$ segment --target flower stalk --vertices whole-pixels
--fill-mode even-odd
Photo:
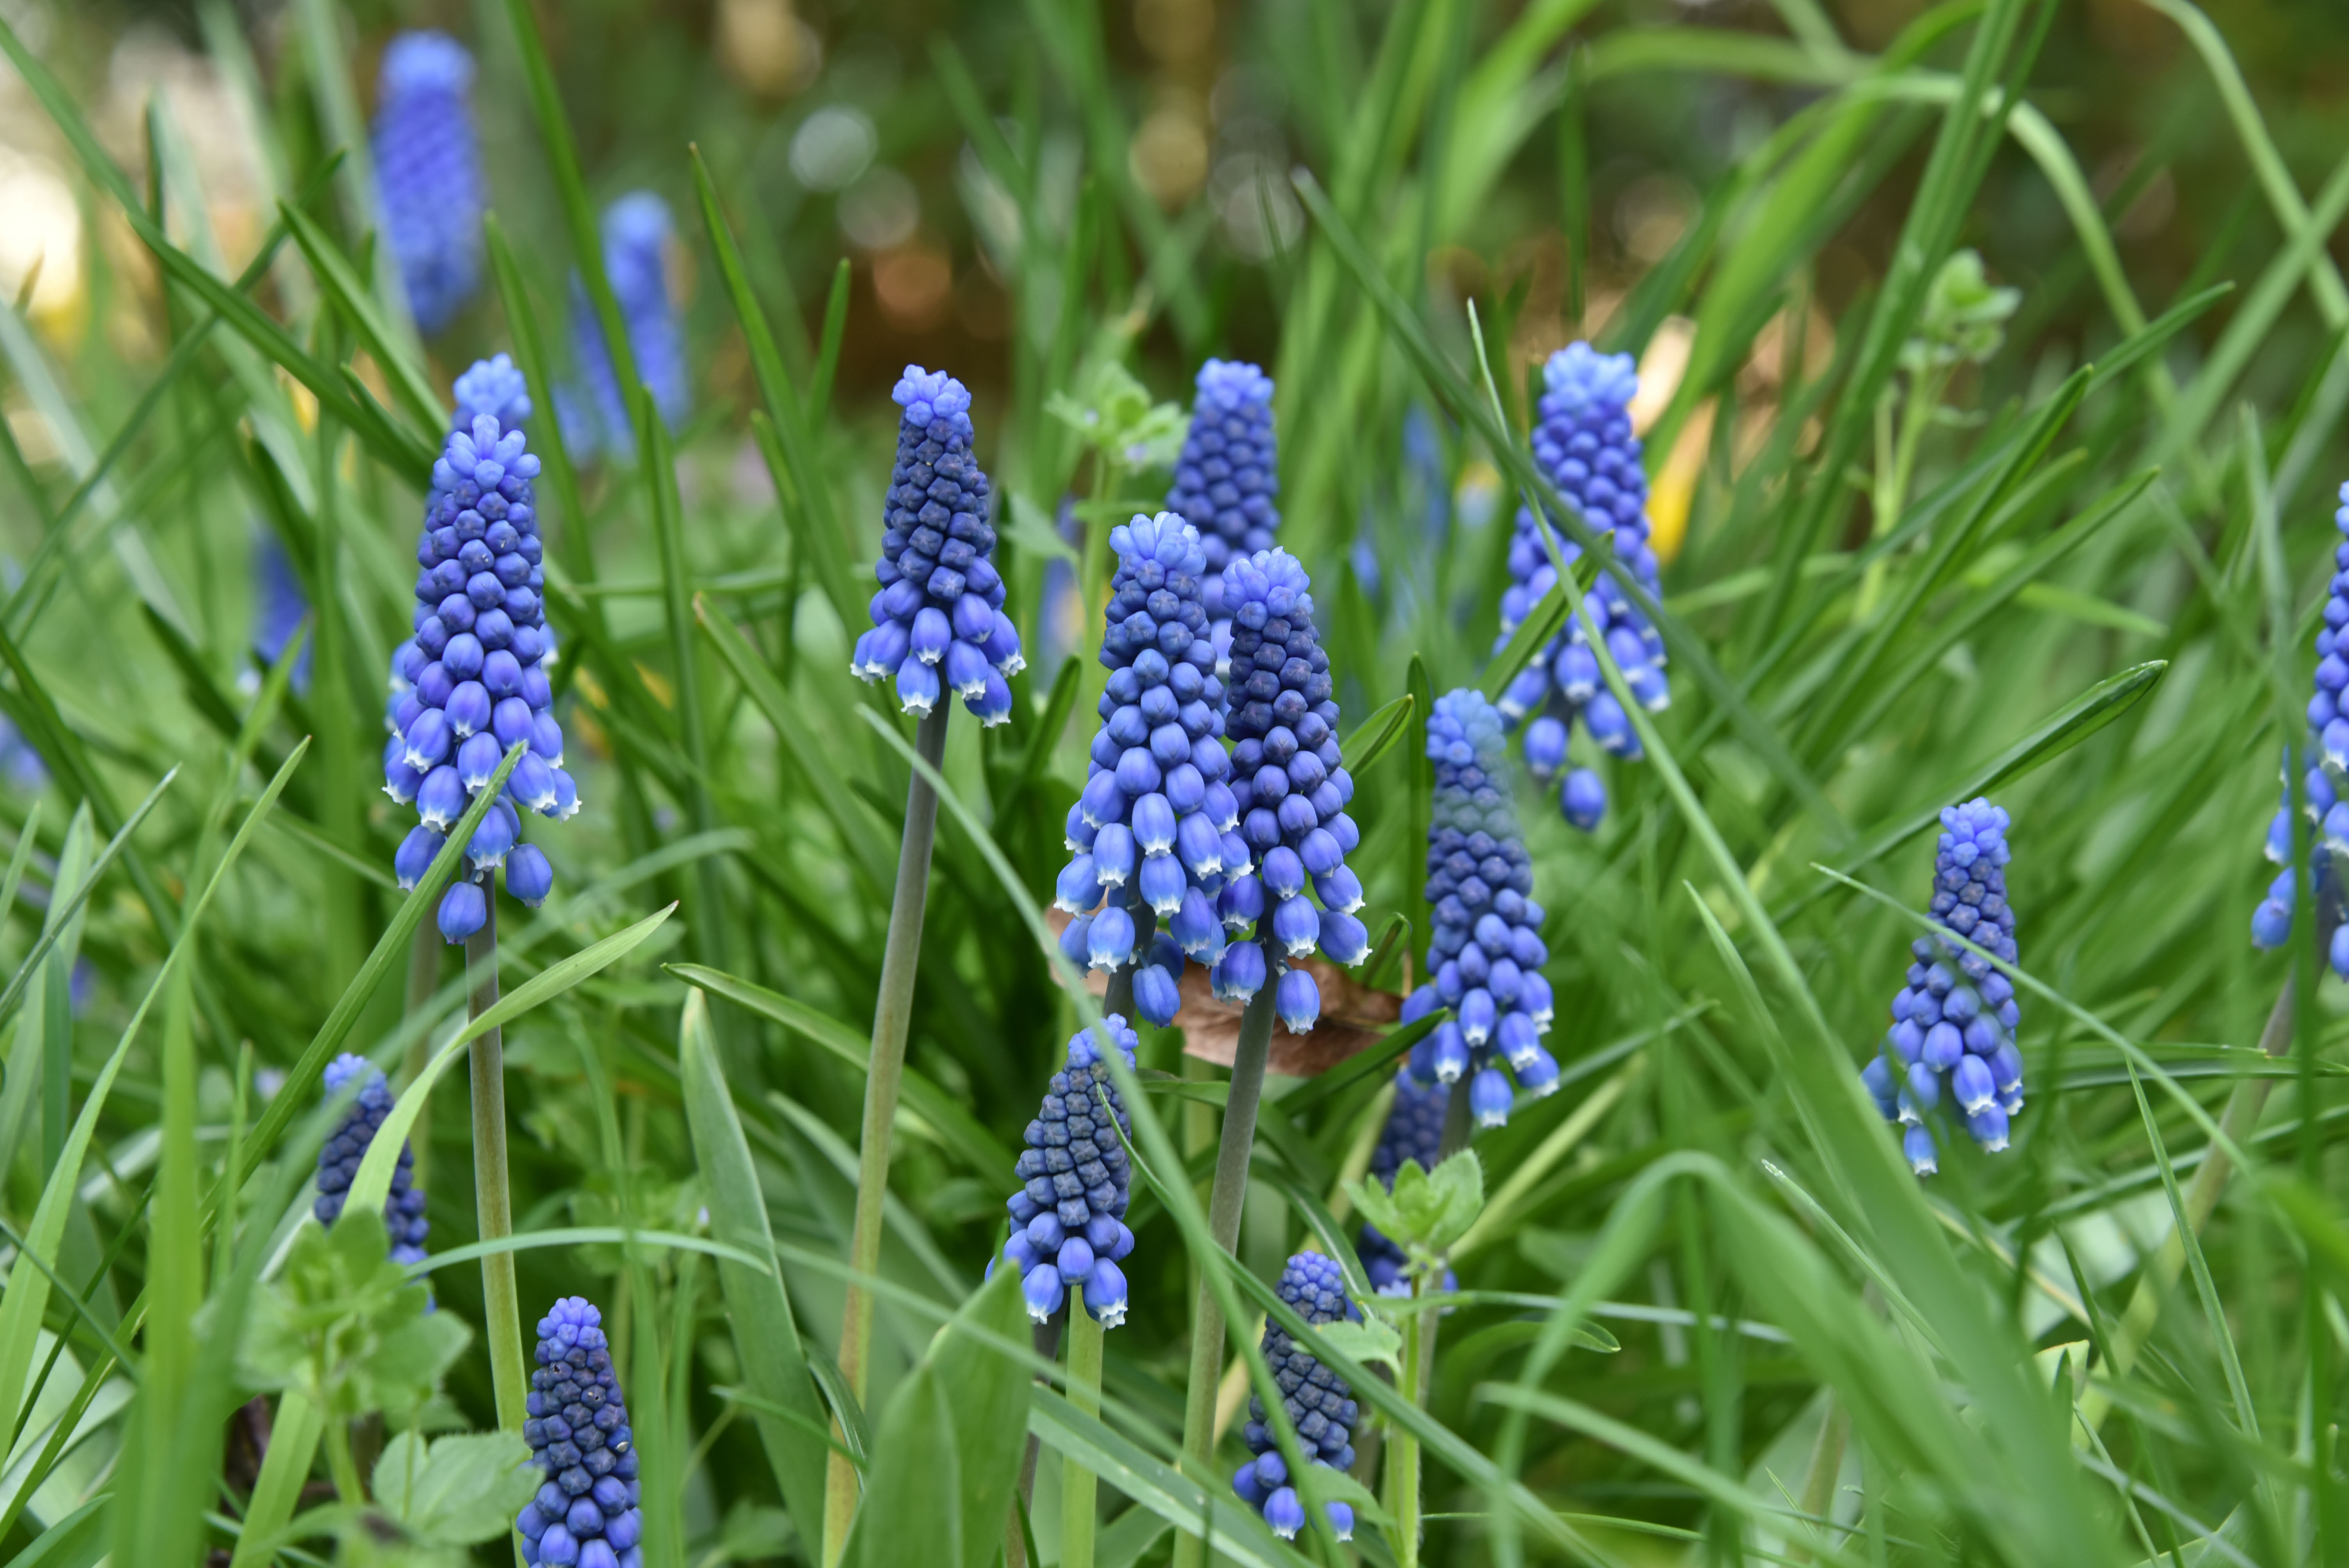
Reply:
[[[1089,1416],[1098,1416],[1101,1409],[1104,1330],[1101,1322],[1082,1306],[1083,1285],[1071,1289],[1068,1314],[1069,1322],[1068,1398],[1077,1409]],[[1064,1460],[1061,1568],[1092,1568],[1097,1524],[1097,1476],[1086,1463],[1072,1455]]]
[[[909,784],[904,831],[876,1004],[861,1134],[857,1193],[838,1364],[851,1392],[861,1403],[866,1395],[875,1303],[863,1281],[877,1273],[894,1120],[899,1093],[914,995],[935,833],[937,798],[925,769],[916,769]],[[823,1553],[826,1568],[839,1563],[854,1514],[860,1491],[854,1468],[835,1449],[828,1465]],[[916,737],[916,751],[931,770],[938,767],[945,747],[949,705],[939,701],[920,719]]]

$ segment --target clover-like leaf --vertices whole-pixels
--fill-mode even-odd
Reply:
[[[463,1546],[497,1538],[511,1529],[514,1516],[545,1478],[530,1461],[530,1451],[519,1432],[450,1434],[430,1441],[411,1430],[389,1439],[372,1473],[369,1489],[377,1509],[417,1542],[432,1546]]]
[[[452,1315],[433,1311],[429,1293],[388,1257],[388,1236],[379,1212],[347,1209],[330,1232],[304,1226],[280,1274],[258,1292],[239,1344],[239,1359],[245,1380],[260,1389],[299,1387],[323,1410],[336,1418],[379,1410],[403,1415],[421,1408],[470,1339],[471,1330]]]
[[[1401,1376],[1401,1336],[1392,1325],[1374,1315],[1366,1315],[1362,1321],[1340,1320],[1317,1326],[1314,1336],[1328,1342],[1331,1348],[1358,1361],[1383,1363]]]

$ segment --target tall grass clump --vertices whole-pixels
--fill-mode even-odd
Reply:
[[[564,1568],[1673,1563],[2288,1564],[2349,1562],[2343,1455],[2349,694],[2349,372],[2335,76],[2349,30],[2323,7],[1983,0],[1902,5],[962,5],[216,4],[19,3],[0,17],[0,1566],[535,1563]]]

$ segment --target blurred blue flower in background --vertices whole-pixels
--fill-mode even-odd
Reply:
[[[440,331],[478,291],[481,278],[486,189],[469,95],[476,69],[471,56],[457,40],[436,31],[400,34],[385,51],[378,78],[378,105],[370,141],[388,244],[398,268],[416,325],[428,335]]]
[[[620,197],[605,209],[600,225],[605,273],[616,303],[636,372],[664,421],[673,428],[689,413],[690,398],[682,326],[667,284],[666,252],[674,231],[668,205],[652,191],[637,191]],[[557,395],[557,412],[567,448],[582,456],[598,451],[619,461],[634,460],[635,440],[631,399],[623,393],[598,317],[584,283],[575,273],[570,284],[570,311],[575,369],[582,385]]]

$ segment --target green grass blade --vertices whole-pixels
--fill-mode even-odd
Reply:
[[[387,320],[349,263],[325,231],[291,201],[279,202],[279,221],[285,225],[328,298],[345,314],[389,380],[395,394],[428,438],[447,428],[450,416],[397,330]]]
[[[1384,704],[1371,713],[1341,745],[1341,754],[1346,758],[1350,773],[1357,779],[1410,730],[1414,701],[1408,691]]]
[[[680,1074],[697,1164],[708,1187],[711,1233],[717,1239],[749,1250],[754,1256],[750,1265],[721,1261],[719,1276],[745,1385],[755,1397],[790,1413],[790,1422],[758,1415],[759,1433],[785,1505],[804,1541],[821,1538],[828,1445],[823,1440],[824,1408],[806,1373],[805,1357],[789,1297],[772,1264],[773,1243],[763,1191],[710,1037],[706,1000],[698,990],[688,995],[680,1029]]]

